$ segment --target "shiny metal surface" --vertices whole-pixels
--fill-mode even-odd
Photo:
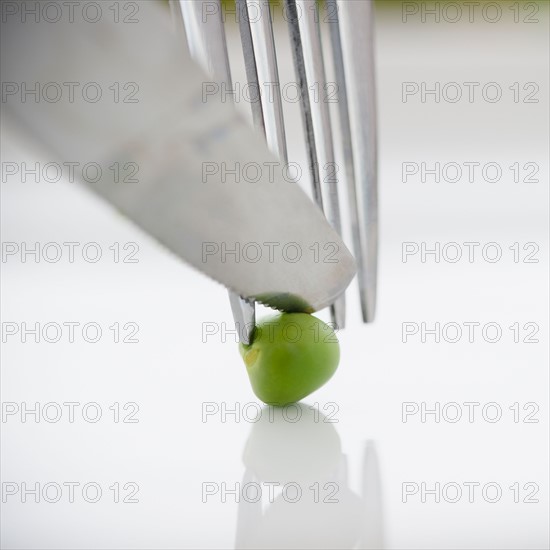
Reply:
[[[285,0],[285,5],[287,10],[289,31],[291,43],[291,49],[296,76],[296,80],[299,87],[300,93],[301,112],[306,145],[308,162],[311,174],[312,194],[315,201],[322,210],[323,208],[323,199],[315,139],[308,88],[308,83],[306,74],[302,41],[298,21],[298,14],[296,4],[296,0]]]
[[[265,128],[262,101],[262,90],[258,75],[258,71],[251,30],[246,0],[236,0],[236,6],[239,22],[240,35],[247,78],[251,96],[250,102],[251,106],[254,127],[260,132],[265,135],[266,131]]]
[[[307,77],[313,128],[319,166],[319,172],[323,197],[323,209],[329,222],[340,235],[342,231],[338,185],[338,166],[335,161],[332,126],[329,109],[327,84],[319,23],[319,12],[316,0],[296,0],[296,5],[300,12],[298,23],[301,34],[305,73]],[[345,328],[346,310],[345,295],[341,295],[332,306],[333,319],[337,327]]]
[[[363,311],[367,292],[365,282],[367,281],[369,270],[376,272],[378,259],[377,254],[372,256],[367,260],[364,256],[365,245],[364,240],[368,233],[376,229],[365,216],[365,211],[359,210],[357,194],[364,191],[357,184],[355,173],[353,143],[351,132],[348,93],[342,48],[342,34],[340,28],[340,17],[338,5],[336,0],[326,0],[323,14],[329,28],[335,80],[337,88],[336,94],[339,114],[339,122],[343,153],[343,169],[339,172],[346,183],[353,250],[358,268],[358,280],[360,288],[360,298]],[[367,44],[367,49],[375,47],[372,38]],[[365,322],[374,320],[371,316],[362,315]],[[377,291],[370,289],[368,293]],[[356,20],[355,24],[360,26]]]
[[[283,164],[288,163],[288,157],[285,130],[285,125],[283,113],[278,68],[270,9],[268,0],[246,0],[250,23],[250,27],[258,76],[258,81],[264,93],[264,87],[269,86],[273,89],[272,100],[262,102],[265,129],[268,146]]]
[[[181,14],[186,30],[187,42],[189,49],[194,59],[213,80],[223,89],[227,91],[232,90],[232,81],[221,4],[219,0],[199,1],[191,3],[186,0],[180,1]],[[236,326],[239,332],[241,340],[244,344],[249,344],[255,324],[255,304],[229,290],[229,296],[230,302]],[[172,18],[179,16],[172,7]],[[208,9],[214,7],[214,13],[210,13]]]
[[[206,73],[213,76],[225,84],[228,90],[232,89],[232,82],[225,33],[224,23],[222,17],[221,4],[219,0],[195,0],[191,3],[187,0],[180,0],[181,10],[185,24],[188,41],[192,57],[202,66]]]
[[[120,80],[139,77],[142,96],[139,102],[120,107],[106,102],[62,105],[55,103],[10,104],[6,110],[21,127],[30,128],[46,148],[62,158],[80,159],[93,158],[110,164],[132,160],[140,167],[140,185],[113,185],[108,183],[108,173],[88,186],[174,253],[244,298],[289,311],[316,311],[330,305],[349,283],[355,272],[354,260],[340,238],[326,222],[318,209],[295,184],[286,182],[281,174],[283,169],[231,107],[211,97],[204,101],[204,75],[181,48],[177,48],[168,34],[153,54],[142,38],[144,30],[158,36],[169,28],[169,21],[151,5],[147,10],[148,19],[138,29],[128,26],[121,28],[103,22],[94,26],[66,25],[52,33],[44,25],[35,30],[25,24],[8,26],[3,38],[9,49],[18,49],[17,61],[5,54],[2,59],[6,77],[15,81],[32,81],[45,73],[61,82],[80,77],[83,82],[89,72],[80,61],[86,55],[97,82],[105,82],[114,75]],[[224,180],[223,167],[247,164],[252,158],[260,167],[271,163],[280,166],[273,171],[262,170],[260,182],[248,180],[234,186]],[[330,262],[320,262],[310,248],[329,243],[337,251]],[[162,57],[163,62],[143,71],[143,59]],[[74,45],[60,65],[57,54],[68,41]],[[116,48],[108,53],[102,48],[105,40]]]
[[[368,323],[374,319],[376,308],[378,260],[378,178],[375,70],[374,63],[374,31],[373,20],[374,8],[372,2],[338,0],[337,4],[340,19],[343,56],[346,79],[353,146],[356,183],[355,195],[358,206],[358,243],[360,250],[356,257],[361,266],[358,273],[363,320]]]

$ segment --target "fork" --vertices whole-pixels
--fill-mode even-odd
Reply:
[[[344,156],[343,174],[347,191],[353,249],[357,265],[360,300],[363,322],[368,323],[374,321],[376,306],[378,242],[377,134],[375,85],[373,1],[369,0],[326,0],[322,9],[316,0],[284,0],[284,8],[288,22],[296,79],[300,94],[300,103],[306,148],[311,171],[312,193],[315,201],[335,230],[342,235],[340,208],[340,184],[335,158],[333,128],[329,106],[325,62],[322,39],[322,27],[327,27],[330,34],[330,48],[337,86],[338,118]],[[236,10],[248,84],[251,91],[251,108],[254,127],[266,139],[268,147],[284,164],[288,163],[283,104],[280,90],[276,48],[269,0],[236,0]],[[221,0],[170,0],[174,26],[184,35],[192,57],[218,83],[232,90],[232,81]],[[250,343],[255,322],[255,304],[229,292],[230,302],[241,342]],[[345,327],[346,315],[345,292],[330,306],[332,322],[338,330]],[[261,84],[270,82],[273,92],[272,101],[262,101]]]

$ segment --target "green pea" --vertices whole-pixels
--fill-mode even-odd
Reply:
[[[252,343],[248,345],[240,344],[240,351],[246,365],[253,390],[257,397],[265,403],[280,406],[299,401],[322,386],[332,377],[338,365],[340,356],[338,340],[332,328],[314,316],[303,313],[281,313],[262,320],[255,328]]]

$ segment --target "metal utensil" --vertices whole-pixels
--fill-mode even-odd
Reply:
[[[15,93],[6,96],[2,109],[5,121],[60,162],[94,162],[104,167],[131,162],[140,167],[138,183],[114,182],[108,169],[96,180],[83,183],[172,252],[249,301],[258,301],[280,310],[312,312],[331,305],[347,286],[355,274],[355,260],[321,213],[297,185],[287,183],[277,169],[272,182],[266,171],[256,183],[243,181],[237,185],[225,182],[219,167],[249,162],[277,164],[276,159],[231,106],[214,97],[205,102],[203,84],[208,78],[191,59],[187,51],[173,35],[168,14],[154,1],[140,3],[140,22],[133,25],[118,25],[105,18],[92,25],[84,21],[57,25],[27,24],[16,20],[2,25],[1,54],[3,79],[15,83],[90,83],[107,94],[102,101],[25,101]],[[336,245],[335,263],[316,262],[309,249],[313,243]],[[115,84],[131,83],[123,98],[115,95]],[[143,40],[154,35],[158,40]],[[259,249],[260,257],[251,258]]]
[[[315,0],[284,0],[290,36],[297,82],[301,93],[301,107],[307,152],[311,168],[313,195],[318,205],[336,231],[342,233],[340,210],[339,171],[335,157],[321,29],[322,20],[330,31],[331,51],[336,81],[339,124],[344,155],[344,177],[347,189],[353,246],[358,265],[358,278],[363,321],[370,322],[374,319],[376,304],[378,221],[377,189],[377,147],[374,60],[373,8],[371,1],[326,0],[323,12]],[[251,104],[255,127],[264,134],[271,149],[284,163],[288,160],[285,136],[283,109],[278,86],[279,79],[271,13],[268,0],[236,0],[237,13],[249,89],[256,91]],[[219,65],[224,60],[220,78],[230,83],[230,71],[222,19],[223,12],[220,0],[200,0],[192,3],[180,0],[191,52],[206,52],[206,57],[195,56],[205,69]],[[333,323],[339,328],[345,327],[346,308],[345,297],[344,292],[330,305]],[[262,102],[260,89],[269,82],[276,91],[271,102]],[[241,320],[242,310],[233,296],[232,300],[236,322]]]

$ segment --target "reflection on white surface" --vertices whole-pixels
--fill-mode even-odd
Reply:
[[[236,543],[236,549],[275,548],[349,549],[383,549],[380,478],[375,448],[372,442],[366,442],[363,456],[361,478],[361,495],[350,490],[347,457],[342,453],[341,442],[335,424],[321,412],[311,407],[296,405],[297,413],[293,412],[300,420],[290,423],[283,410],[266,407],[259,421],[253,425],[243,453],[245,471],[242,483],[243,493],[248,486],[252,489],[250,497],[241,499],[239,504]],[[257,498],[257,488],[267,494],[267,498]],[[281,489],[270,494],[268,489],[270,485]]]

